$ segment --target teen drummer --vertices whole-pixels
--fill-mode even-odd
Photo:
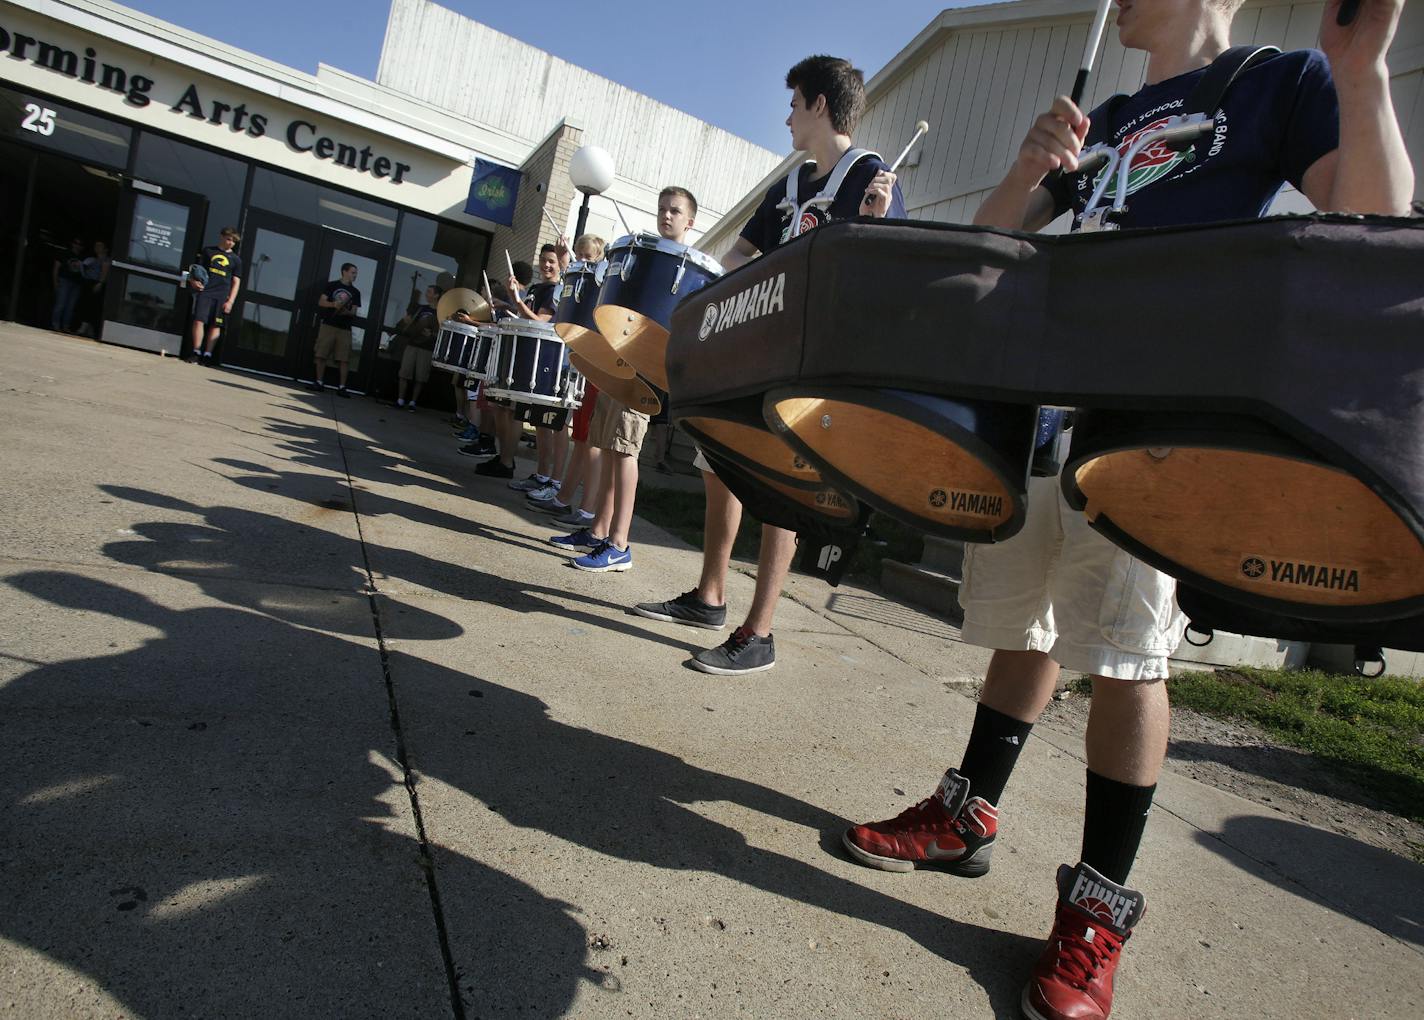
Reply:
[[[863,74],[845,59],[813,55],[794,66],[787,74],[786,87],[791,90],[791,111],[786,121],[794,150],[808,152],[814,159],[797,169],[797,194],[802,202],[820,194],[835,178],[836,167],[853,150],[852,136],[865,105]],[[699,453],[695,464],[702,472],[706,494],[703,567],[697,588],[667,602],[638,604],[632,611],[644,617],[721,630],[726,620],[725,587],[733,543],[740,525],[742,506]],[[695,654],[691,664],[704,672],[733,675],[769,669],[776,663],[771,629],[774,611],[795,551],[794,533],[763,524],[754,598],[745,621],[722,645]],[[809,208],[799,220],[801,234],[825,222],[863,216],[904,218],[906,213],[895,177],[880,158],[868,153],[845,171],[829,209]],[[772,186],[722,263],[729,272],[790,239],[797,223],[792,212],[782,209],[790,180],[783,180]]]
[[[931,864],[968,877],[987,871],[998,824],[1000,797],[1032,726],[1054,692],[1060,666],[1092,675],[1093,697],[1086,738],[1087,790],[1080,862],[1058,869],[1056,923],[1022,995],[1022,1010],[1032,1020],[1106,1018],[1121,949],[1143,912],[1143,896],[1125,885],[1144,830],[1168,738],[1167,662],[1183,631],[1171,579],[1135,560],[1089,528],[1085,516],[1068,508],[1056,478],[1034,478],[1025,528],[1007,543],[970,546],[964,566],[964,640],[994,649],[963,763],[948,772],[933,795],[892,820],[853,827],[845,835],[846,847],[860,862],[895,872]],[[1147,227],[1257,217],[1266,211],[1285,180],[1293,184],[1321,210],[1407,215],[1414,179],[1391,103],[1385,58],[1403,0],[1364,0],[1352,25],[1336,24],[1340,0],[1329,0],[1321,26],[1321,49],[1280,54],[1244,72],[1222,103],[1229,133],[1138,192],[1130,203],[1128,226]],[[1004,180],[979,209],[976,224],[1037,231],[1069,209],[1082,212],[1087,195],[1070,176],[1045,180],[1058,167],[1073,171],[1086,141],[1109,140],[1125,151],[1130,137],[1188,98],[1208,65],[1229,46],[1231,20],[1243,0],[1125,0],[1117,19],[1122,45],[1148,51],[1146,86],[1110,113],[1101,106],[1088,117],[1065,97],[1035,121]]]
[[[585,503],[596,515],[587,527],[550,541],[571,552],[588,550],[571,561],[575,568],[595,572],[622,572],[633,567],[629,536],[639,475],[638,458],[649,427],[649,415],[630,409],[605,392],[598,393],[589,432],[589,443],[600,452],[599,490],[595,498]],[[695,221],[698,204],[690,191],[679,186],[664,187],[658,196],[658,234],[664,239],[683,244]]]

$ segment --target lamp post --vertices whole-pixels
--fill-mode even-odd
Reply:
[[[573,185],[584,195],[577,219],[575,238],[583,234],[586,224],[591,196],[605,192],[614,182],[614,164],[611,155],[604,149],[594,146],[583,146],[575,152],[570,160],[569,171]]]

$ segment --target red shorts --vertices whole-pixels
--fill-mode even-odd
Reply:
[[[587,383],[580,407],[574,413],[572,428],[572,441],[588,443],[591,422],[599,390],[593,383]]]

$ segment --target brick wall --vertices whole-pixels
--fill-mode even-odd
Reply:
[[[506,248],[512,260],[534,263],[541,244],[554,242],[558,235],[544,214],[546,206],[555,222],[563,222],[577,192],[569,177],[568,167],[571,156],[582,144],[583,129],[562,123],[534,149],[519,169],[523,175],[512,224],[495,231],[486,268],[491,279],[504,280],[508,275],[504,255]]]

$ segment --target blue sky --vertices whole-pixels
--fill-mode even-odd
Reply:
[[[725,0],[695,4],[625,0],[614,3],[555,0],[539,5],[448,0],[441,4],[517,38],[779,152],[787,150],[785,70],[804,55],[821,52],[849,57],[871,77],[944,8],[973,5],[965,0],[902,0],[879,4],[856,0],[821,0],[806,5],[779,0]],[[310,73],[320,61],[371,79],[375,74],[389,9],[388,0],[248,0],[241,4],[198,4],[176,0],[123,0],[132,8]]]

